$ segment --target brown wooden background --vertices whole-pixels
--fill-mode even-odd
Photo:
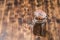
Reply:
[[[48,19],[47,26],[48,30],[51,34],[48,35],[47,33],[48,36],[45,38],[41,38],[41,40],[60,40],[60,0],[0,0],[0,40],[2,40],[40,40],[36,38],[36,39],[35,38],[35,37],[32,32],[31,29],[32,28],[28,25],[32,23],[32,21],[30,20],[32,20],[34,16],[33,15],[34,11],[38,9],[45,11],[47,13],[48,17],[49,21]]]

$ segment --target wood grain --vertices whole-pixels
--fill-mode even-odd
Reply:
[[[60,0],[0,0],[0,40],[60,40]],[[32,29],[30,25],[31,24],[34,17],[34,11],[38,9],[42,10],[47,13],[48,17],[47,21],[46,26],[48,32],[49,33],[45,35],[48,35],[46,37],[42,37],[40,38],[37,36],[33,35]]]

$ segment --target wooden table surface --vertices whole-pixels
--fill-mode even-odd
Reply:
[[[60,40],[60,0],[0,0],[0,40]],[[33,35],[32,29],[30,25],[32,23],[31,19],[32,21],[34,17],[33,14],[34,16],[34,11],[38,9],[42,10],[47,13],[48,17],[47,28],[49,32],[50,33],[52,33],[48,35],[48,33],[46,37],[41,37],[41,39],[37,38],[35,38],[37,37]]]

